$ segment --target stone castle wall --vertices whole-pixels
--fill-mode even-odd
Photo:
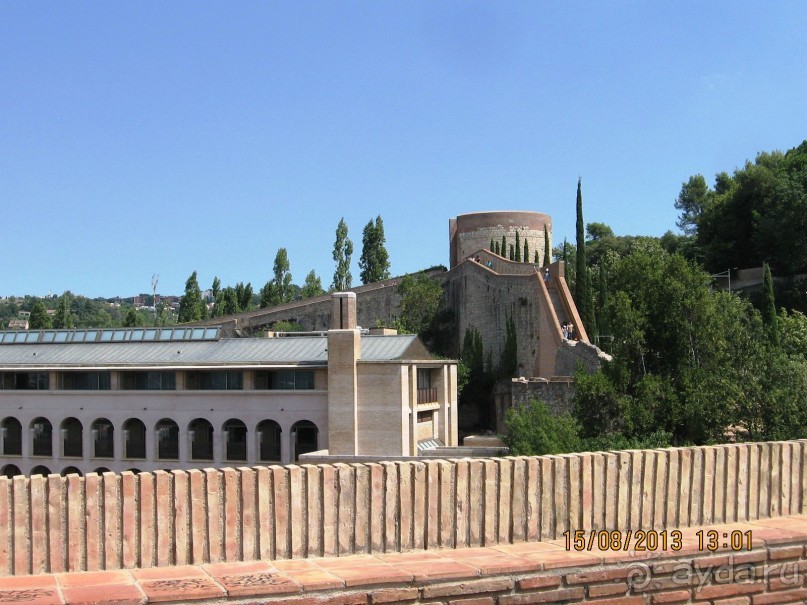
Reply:
[[[454,219],[450,219],[449,230],[451,245],[451,267],[455,266],[471,255],[482,249],[489,249],[491,240],[501,243],[502,236],[505,236],[508,250],[503,251],[500,255],[509,258],[509,244],[515,244],[517,231],[523,251],[524,242],[528,242],[529,258],[525,261],[532,262],[536,250],[539,256],[539,263],[543,265],[545,246],[545,226],[549,236],[551,250],[552,232],[551,216],[545,214],[525,211],[500,211],[498,212],[484,212],[460,215]]]

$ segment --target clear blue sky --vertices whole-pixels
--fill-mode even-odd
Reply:
[[[393,275],[448,262],[448,218],[467,212],[514,209],[546,212],[553,217],[555,242],[574,238],[576,182],[582,176],[586,222],[606,222],[619,234],[660,235],[675,226],[674,198],[689,175],[732,171],[760,151],[787,150],[807,138],[807,2],[799,1],[753,2],[720,1],[516,2],[81,2],[37,3],[2,0],[0,4],[0,198],[3,210],[0,295],[72,292],[89,296],[125,296],[150,291],[152,274],[160,274],[158,292],[180,294],[190,273],[197,269],[203,289],[218,275],[224,285],[250,281],[257,291],[271,276],[276,249],[287,247],[295,284],[314,268],[327,288],[333,276],[332,250],[336,225],[344,215],[355,246],[353,274],[357,285],[362,227],[377,214],[383,216]]]

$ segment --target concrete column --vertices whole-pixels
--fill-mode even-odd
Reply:
[[[178,450],[179,462],[185,463],[190,461],[190,457],[191,446],[190,439],[190,434],[187,428],[180,428],[178,432]]]
[[[359,331],[355,329],[329,330],[328,337],[328,440],[330,454],[355,455],[359,454],[358,429],[358,380],[356,363],[360,356],[361,344]]]
[[[418,455],[417,440],[418,440],[417,431],[417,367],[410,364],[408,374],[408,384],[410,418],[409,429],[409,439],[407,440],[409,445],[409,451],[408,455],[414,456]],[[407,452],[403,452],[403,455],[407,455]]]

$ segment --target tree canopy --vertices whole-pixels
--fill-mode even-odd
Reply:
[[[382,217],[378,215],[373,223],[372,219],[365,227],[363,233],[363,246],[359,266],[361,270],[360,276],[363,284],[373,283],[389,278],[390,274],[389,270],[390,266],[389,256],[385,246],[385,237]]]
[[[333,259],[336,264],[332,285],[331,287],[333,291],[344,291],[350,289],[352,285],[352,277],[350,268],[353,251],[353,244],[348,235],[348,228],[343,217],[337,226],[333,252]]]
[[[183,323],[197,321],[204,319],[206,312],[206,308],[202,298],[201,291],[197,277],[197,272],[194,271],[186,282],[184,295],[180,298],[178,314],[178,322]]]

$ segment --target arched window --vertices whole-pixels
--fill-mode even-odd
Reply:
[[[125,421],[123,425],[123,447],[124,457],[130,459],[146,459],[146,428],[144,423],[140,419],[133,418]]]
[[[224,423],[222,429],[224,433],[225,445],[225,460],[230,461],[247,461],[247,427],[241,420],[235,419],[230,419]]]
[[[111,472],[109,471],[111,470],[105,467],[97,467],[93,472],[100,475],[107,472]]]
[[[95,419],[91,426],[91,433],[93,445],[93,456],[99,458],[114,458],[114,428],[111,422],[105,418]]]
[[[8,417],[3,420],[0,430],[0,436],[2,436],[2,455],[22,455],[22,437],[21,439],[22,428],[20,423],[15,417]]]
[[[33,456],[45,456],[50,457],[53,455],[52,424],[45,418],[39,417],[32,421],[30,428],[32,439],[32,452]]]
[[[83,425],[78,419],[71,417],[63,420],[60,426],[60,431],[62,442],[62,455],[65,457],[83,457]]]
[[[3,467],[0,473],[4,476],[10,478],[22,474],[21,470],[16,465],[12,464],[8,464]]]
[[[155,437],[157,452],[157,458],[165,460],[177,460],[179,457],[179,432],[178,425],[171,419],[164,418],[155,425]]]
[[[213,428],[210,422],[204,419],[198,418],[190,423],[188,427],[188,434],[191,446],[191,460],[213,460]]]
[[[281,429],[279,424],[272,420],[264,420],[258,424],[256,433],[258,442],[258,461],[281,461]]]
[[[78,474],[76,475],[82,476],[82,475],[81,471],[77,468],[73,466],[69,466],[69,467],[64,468],[61,473],[61,476],[65,476],[73,474]]]
[[[292,427],[291,431],[294,456],[294,460],[297,461],[300,455],[318,450],[318,428],[313,422],[306,420],[296,422]]]
[[[46,466],[39,465],[32,468],[30,474],[31,476],[38,475],[46,476],[52,473],[50,471]]]

